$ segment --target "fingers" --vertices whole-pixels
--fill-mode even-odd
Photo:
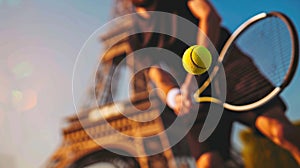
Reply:
[[[188,6],[190,10],[195,17],[200,20],[199,25],[199,27],[203,33],[205,33],[210,40],[216,45],[218,41],[220,24],[221,22],[221,18],[217,11],[216,10],[208,0],[191,0],[189,1],[188,2]],[[209,46],[209,44],[205,38],[200,33],[198,36],[197,40],[198,44],[204,45],[205,46]]]
[[[188,6],[191,11],[196,18],[201,19],[207,18],[213,15],[215,17],[219,17],[219,15],[215,9],[209,1],[205,0],[189,0],[188,2]]]
[[[190,100],[183,100],[182,103],[182,108],[180,110],[179,116],[185,115],[189,113],[191,109],[191,106],[192,104]]]
[[[187,114],[189,113],[191,109],[193,104],[192,105],[192,100],[186,95],[188,94],[180,94],[178,95],[177,95],[175,99],[176,101],[176,105],[174,109],[174,111],[178,116],[182,116]]]
[[[195,81],[192,82],[194,76],[190,74],[188,74],[186,78],[184,83],[182,85],[180,89],[180,94],[177,94],[175,98],[176,106],[175,104],[174,112],[179,116],[185,115],[191,112],[192,109],[194,105],[192,99],[192,94],[193,90],[198,86],[193,86],[195,85]]]

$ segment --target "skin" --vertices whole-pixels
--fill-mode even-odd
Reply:
[[[198,26],[205,35],[210,39],[212,43],[216,45],[219,37],[220,29],[221,18],[212,5],[208,1],[204,0],[188,0],[188,6],[194,16],[200,21]],[[193,76],[194,75],[188,74],[183,84],[180,89],[182,94],[178,94],[175,98],[176,104],[177,105],[174,109],[175,113],[178,114],[183,115],[189,112],[193,106],[191,95],[192,95],[192,89],[191,85]],[[224,163],[223,159],[218,152],[211,151],[203,154],[198,158],[197,157],[196,163],[198,168],[224,168]],[[201,34],[202,33],[198,31],[197,40],[198,45],[208,46],[205,39]]]
[[[261,115],[256,118],[255,113],[241,113],[241,114],[238,120],[243,124],[243,119],[255,124],[256,128],[268,138],[278,145],[287,150],[292,154],[300,166],[300,130],[293,126],[289,120],[288,120],[280,106],[275,106],[269,109]],[[193,15],[200,21],[198,26],[207,36],[213,44],[217,44],[217,40],[219,36],[221,18],[209,1],[205,0],[188,0],[188,6]],[[181,94],[176,95],[175,99],[176,105],[173,110],[178,115],[185,115],[193,108],[192,97],[191,99],[193,85],[191,86],[193,75],[189,74],[186,77],[185,81],[180,88]],[[177,86],[173,84],[172,80],[167,78],[169,75],[158,67],[154,66],[149,69],[149,78],[160,88],[167,94],[169,90]],[[202,154],[197,160],[197,166],[200,168],[220,168],[224,167],[224,161],[217,151],[212,151]],[[148,18],[151,16],[146,12],[155,10],[157,4],[156,2],[147,8],[143,7],[136,7],[136,11],[139,12],[142,17]],[[207,46],[206,42],[199,31],[197,38],[197,44]],[[165,100],[166,99],[163,95],[161,99]]]
[[[221,18],[212,5],[208,1],[204,0],[188,0],[188,6],[194,16],[200,21],[198,26],[202,31],[204,33],[209,37],[213,44],[216,44],[219,36]],[[178,115],[184,115],[188,113],[193,107],[191,96],[192,91],[191,86],[193,75],[188,74],[183,84],[180,88],[181,94],[176,95],[175,99],[176,103],[176,107],[174,108],[174,112]],[[164,91],[166,96],[168,91],[176,86],[170,84],[172,80],[165,77],[169,75],[158,67],[153,66],[149,70],[149,76],[152,81],[160,88]],[[224,164],[223,160],[219,153],[213,151],[203,154],[197,158],[197,166],[200,168],[208,168],[213,167],[218,168],[222,168]],[[156,7],[156,3],[146,8],[144,7],[136,7],[136,11],[139,12],[142,17],[147,18],[151,17],[147,11],[153,11]],[[202,36],[201,31],[197,35],[197,41],[198,45],[202,45],[207,46],[206,42]],[[165,96],[161,98],[165,101]]]
[[[198,27],[200,28],[202,32],[206,34],[206,36],[210,39],[212,43],[216,45],[219,37],[220,29],[221,18],[214,8],[209,2],[210,1],[202,0],[191,0],[189,1],[188,2],[188,6],[192,13],[196,18],[200,20]],[[175,100],[177,105],[174,109],[175,113],[179,115],[183,115],[188,113],[192,107],[192,101],[191,96],[190,96],[192,92],[191,88],[191,83],[193,76],[194,75],[188,74],[185,81],[181,87],[181,95],[176,95]],[[202,36],[201,32],[198,32],[197,39],[197,40],[198,45],[209,46],[206,42],[205,37]]]
[[[276,144],[284,149],[285,149],[291,153],[296,161],[300,166],[300,129],[296,127],[289,121],[280,105],[275,105],[272,107],[256,118],[256,117],[255,113],[242,113],[238,116],[237,120],[242,123],[254,123],[256,128],[265,136],[275,143]]]

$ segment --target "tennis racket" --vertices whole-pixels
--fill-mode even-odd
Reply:
[[[299,54],[298,47],[298,37],[294,26],[289,18],[280,12],[272,12],[270,13],[261,13],[251,18],[242,24],[230,37],[225,44],[219,56],[216,64],[213,68],[208,78],[196,92],[194,98],[196,102],[211,102],[221,104],[225,108],[234,111],[248,111],[264,105],[282,92],[289,84],[293,78],[297,67]],[[222,65],[223,65],[225,72],[227,89],[227,93],[225,102],[213,97],[200,97],[201,93],[209,86],[217,75]]]

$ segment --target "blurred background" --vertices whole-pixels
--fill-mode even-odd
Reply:
[[[41,167],[58,146],[61,141],[61,129],[64,117],[75,113],[72,96],[72,74],[77,55],[84,43],[94,31],[112,19],[113,0],[66,0],[62,1],[54,0],[0,0],[0,167],[23,168]],[[296,0],[286,1],[282,0],[272,1],[246,0],[239,2],[232,0],[223,1],[219,0],[211,0],[223,18],[222,24],[232,31],[251,16],[264,11],[280,11],[291,17],[300,35],[300,16],[299,11],[300,1]],[[289,107],[286,115],[293,121],[300,120],[300,110],[299,106],[300,100],[300,69],[299,67],[296,76],[290,85],[282,94]],[[243,126],[235,124],[233,138],[233,145],[238,151],[242,145],[238,135]],[[92,76],[88,70],[83,75]]]

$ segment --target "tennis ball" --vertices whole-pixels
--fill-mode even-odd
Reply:
[[[192,74],[194,75],[198,75],[202,74],[208,70],[211,65],[212,61],[212,57],[210,52],[206,47],[197,45],[196,45],[189,47],[184,53],[182,60],[183,66],[187,72]]]

